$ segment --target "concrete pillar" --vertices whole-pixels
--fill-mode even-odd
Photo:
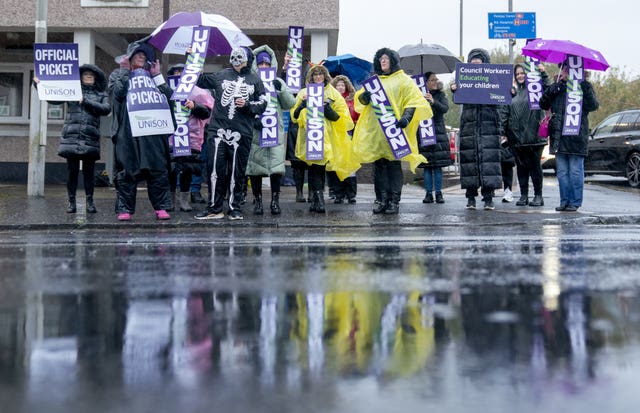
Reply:
[[[95,36],[93,31],[89,30],[80,30],[78,31],[74,31],[74,43],[78,43],[79,53],[79,61],[80,65],[87,63],[95,64]]]
[[[329,43],[329,37],[328,32],[324,31],[325,32],[311,32],[311,63],[317,64],[328,57]]]

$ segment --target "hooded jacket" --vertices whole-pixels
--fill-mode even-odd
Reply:
[[[439,89],[434,90],[429,90],[434,100],[430,105],[433,112],[433,126],[435,130],[436,140],[436,144],[424,147],[419,145],[419,151],[428,161],[427,165],[422,165],[428,168],[441,167],[452,165],[450,144],[446,129],[444,116],[449,109],[449,105],[448,100],[444,92]],[[420,131],[417,132],[418,145],[420,141],[419,137]]]
[[[296,110],[306,99],[306,90],[302,90],[297,96],[295,105],[291,110],[292,120],[298,124],[298,130],[295,156],[309,164],[326,165],[326,170],[336,172],[340,180],[344,180],[358,170],[360,165],[354,158],[350,138],[347,132],[354,127],[346,102],[340,94],[330,83],[331,77],[327,69],[321,65],[314,65],[307,71],[306,84],[312,83],[312,74],[317,70],[323,71],[324,79],[324,100],[337,115],[337,120],[331,122],[325,112],[324,125],[324,156],[322,160],[306,160],[307,130],[307,107],[302,108],[296,116]]]
[[[523,65],[517,64],[514,67],[514,80],[516,81],[515,94],[512,99],[511,105],[506,105],[502,107],[501,118],[502,128],[510,144],[515,147],[532,146],[544,146],[547,142],[547,140],[538,136],[538,129],[540,122],[544,116],[544,111],[540,110],[531,110],[529,107],[529,101],[526,83],[518,84],[516,77],[516,69],[520,68],[524,70]],[[543,71],[541,75],[544,88],[548,87],[548,74]]]
[[[271,147],[260,147],[260,142],[261,128],[254,128],[253,133],[253,137],[247,167],[247,175],[252,176],[268,176],[274,174],[285,174],[285,168],[286,136],[284,131],[283,116],[283,111],[288,110],[295,104],[295,98],[287,86],[285,81],[278,77],[273,81],[280,86],[276,86],[278,126],[278,142],[277,146]],[[267,52],[271,57],[270,67],[278,70],[278,63],[274,52],[268,45],[263,45],[253,50],[254,61],[251,68],[257,73],[258,69],[255,59],[260,52]],[[256,125],[261,121],[256,118]]]
[[[466,189],[476,189],[480,187],[487,189],[496,189],[502,186],[500,146],[501,127],[499,111],[497,105],[477,104],[464,104],[461,113],[459,141],[460,163],[460,172],[461,188]],[[480,58],[485,63],[490,63],[490,55],[483,49],[472,49],[467,57],[469,62],[474,58]]]
[[[211,137],[219,136],[219,131],[238,131],[242,137],[252,138],[254,121],[255,117],[263,112],[267,105],[267,99],[262,81],[252,69],[254,56],[250,49],[246,48],[248,58],[247,65],[238,72],[233,68],[227,68],[215,73],[204,73],[198,79],[197,86],[211,90],[215,100],[215,104],[212,118],[208,128]],[[236,97],[242,97],[246,102],[243,107],[236,107],[235,102]]]
[[[354,101],[355,89],[353,85],[347,76],[342,75],[338,75],[331,80],[332,86],[336,87],[337,83],[341,81],[345,83],[346,91],[342,95],[348,105],[350,114],[355,125],[359,117],[359,113],[355,111],[354,105]]]
[[[74,157],[82,157],[96,160],[100,158],[100,117],[108,115],[111,111],[109,100],[106,91],[106,77],[103,71],[95,65],[85,64],[80,67],[80,75],[87,71],[93,72],[95,80],[94,85],[82,85],[83,102],[67,102],[67,113],[59,146],[58,155],[65,158]]]
[[[415,172],[418,165],[426,163],[426,159],[418,152],[417,142],[415,138],[420,120],[430,119],[434,115],[415,82],[400,69],[399,62],[399,55],[393,50],[384,47],[376,52],[373,63],[374,71],[379,78],[392,107],[396,119],[400,119],[407,108],[415,108],[414,114],[410,122],[404,130],[405,136],[411,149],[411,153],[401,159],[410,163],[410,169]],[[355,154],[360,163],[370,163],[380,159],[396,160],[373,107],[370,103],[365,105],[359,99],[365,88],[360,88],[354,96],[354,103],[355,109],[360,115],[353,137]],[[390,73],[383,73],[379,60],[385,53],[390,59]]]

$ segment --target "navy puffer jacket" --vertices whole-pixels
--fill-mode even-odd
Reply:
[[[100,159],[100,117],[108,115],[111,109],[106,89],[106,77],[103,71],[94,65],[86,64],[80,67],[80,73],[90,71],[94,73],[95,81],[93,85],[82,85],[83,102],[67,102],[67,114],[62,132],[58,155],[65,158],[76,157],[91,159]]]

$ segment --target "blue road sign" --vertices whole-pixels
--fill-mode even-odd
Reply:
[[[536,12],[528,13],[508,12],[506,13],[488,13],[488,30],[490,39],[503,39],[526,38],[536,38]]]

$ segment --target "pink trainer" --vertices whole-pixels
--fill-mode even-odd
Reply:
[[[130,221],[131,219],[131,214],[124,212],[126,213],[120,213],[117,215],[117,219],[120,221]]]
[[[158,220],[166,220],[170,219],[170,215],[168,214],[166,210],[156,210],[155,212]]]

